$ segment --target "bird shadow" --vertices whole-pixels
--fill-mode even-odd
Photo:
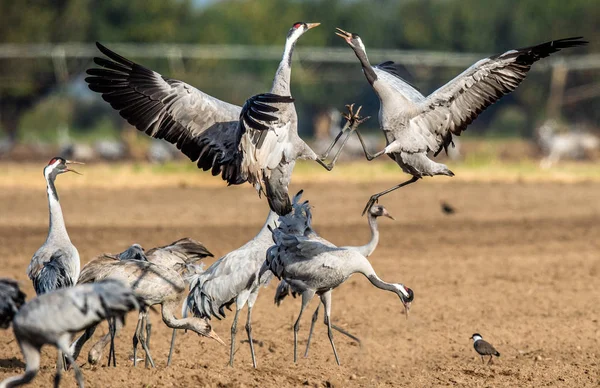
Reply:
[[[13,357],[9,359],[0,359],[0,369],[8,369],[21,368],[25,368],[26,364],[21,360],[15,357]]]

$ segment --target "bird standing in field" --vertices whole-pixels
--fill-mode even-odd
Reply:
[[[431,151],[436,156],[452,143],[452,135],[459,135],[482,111],[505,95],[516,89],[526,76],[533,63],[565,48],[584,45],[588,43],[579,37],[556,40],[530,47],[512,50],[480,60],[448,83],[426,97],[399,76],[393,62],[389,61],[373,66],[369,62],[363,42],[358,35],[338,28],[336,34],[344,39],[353,50],[361,63],[363,72],[380,100],[379,120],[381,129],[386,137],[387,145],[384,149],[372,155],[366,149],[361,134],[357,132],[367,159],[371,160],[387,153],[402,169],[406,173],[412,175],[411,179],[371,196],[364,210],[363,214],[383,195],[412,183],[425,176],[443,175],[454,176],[445,164],[437,163],[428,158],[427,153]]]
[[[69,164],[82,164],[78,162],[66,160],[60,157],[54,157],[44,169],[44,174],[47,184],[47,192],[49,208],[49,231],[46,240],[33,256],[27,270],[28,277],[32,280],[35,291],[39,295],[59,288],[70,287],[76,284],[80,273],[80,260],[78,251],[71,241],[67,232],[55,184],[56,177],[60,174],[68,172],[80,173],[68,167]]]
[[[308,202],[299,203],[302,191],[294,197],[292,212],[279,218],[280,226],[272,230],[272,237],[275,244],[267,251],[266,260],[261,268],[260,275],[269,270],[281,280],[285,280],[294,292],[302,295],[302,303],[300,312],[294,326],[294,363],[297,359],[297,336],[301,317],[306,306],[315,295],[319,296],[325,308],[325,323],[328,328],[328,335],[336,361],[340,365],[336,349],[333,340],[331,321],[331,294],[333,290],[343,283],[354,273],[362,273],[375,287],[395,293],[400,299],[404,306],[407,315],[414,296],[413,291],[402,284],[387,283],[381,280],[377,275],[367,259],[355,249],[343,249],[318,236],[311,227],[312,214]]]
[[[170,328],[190,330],[198,334],[215,340],[220,343],[224,344],[206,320],[195,318],[176,318],[174,312],[179,310],[180,304],[187,288],[187,280],[174,269],[143,260],[119,260],[118,256],[104,255],[92,260],[83,267],[80,278],[80,284],[95,282],[105,279],[117,279],[129,285],[137,294],[141,301],[137,327],[133,339],[134,367],[137,363],[137,344],[140,343],[146,354],[146,358],[153,368],[155,365],[146,342],[148,329],[146,329],[148,308],[160,303],[163,322]],[[95,327],[90,329],[79,338],[72,346],[75,359],[84,344],[92,335]],[[101,354],[97,347],[103,348],[111,340],[105,336],[98,344],[94,346],[96,356],[91,361],[97,361]],[[117,331],[121,328],[117,324],[113,331]],[[91,351],[89,357],[93,357]],[[112,357],[114,361],[114,353]]]
[[[20,289],[17,281],[6,278],[0,278],[0,328],[7,329],[18,311],[25,302],[26,296]]]
[[[297,129],[297,116],[291,93],[291,58],[297,40],[307,31],[320,24],[297,22],[292,26],[287,35],[282,59],[276,72],[270,92],[250,97],[242,107],[224,102],[180,81],[164,77],[115,53],[98,43],[97,48],[110,59],[94,58],[95,63],[103,68],[88,69],[86,81],[90,89],[98,93],[131,124],[153,138],[162,139],[174,144],[204,171],[210,170],[214,176],[219,174],[230,184],[240,184],[247,181],[253,185],[258,192],[266,195],[272,210],[279,214],[285,214],[290,211],[290,201],[287,193],[291,175],[297,159],[315,160],[330,171],[335,162],[327,164],[299,137]]]
[[[474,340],[473,344],[475,351],[481,356],[482,364],[484,361],[484,356],[490,356],[488,363],[489,365],[492,361],[493,356],[500,357],[500,353],[489,343],[482,339],[481,335],[475,332],[470,339]]]
[[[83,387],[83,377],[79,368],[70,356],[68,351],[71,335],[103,320],[112,317],[116,317],[122,322],[126,313],[139,307],[137,298],[130,288],[116,280],[107,280],[102,282],[65,288],[42,294],[23,305],[13,320],[13,330],[26,362],[25,374],[8,378],[0,383],[0,388],[16,387],[31,382],[36,375],[40,367],[40,351],[43,345],[49,344],[58,348],[74,367],[78,387]],[[58,367],[53,386],[58,387],[61,379],[62,367]]]
[[[233,367],[238,316],[241,309],[247,304],[248,308],[247,319],[245,327],[247,333],[254,369],[257,366],[253,343],[251,318],[253,306],[257,298],[260,287],[266,285],[273,276],[270,272],[262,273],[259,277],[259,272],[264,261],[267,249],[273,244],[269,227],[276,227],[278,215],[271,210],[263,226],[255,237],[241,247],[220,258],[202,273],[193,277],[190,286],[190,290],[187,300],[187,304],[184,308],[201,318],[209,319],[213,317],[220,319],[225,317],[224,309],[235,303],[236,309],[231,329],[230,366]]]
[[[390,213],[381,205],[373,205],[369,211],[368,216],[368,221],[371,232],[371,239],[367,244],[360,246],[343,246],[339,249],[349,249],[354,250],[366,257],[368,257],[373,253],[379,242],[379,234],[377,218],[384,216],[394,220]],[[290,285],[284,280],[281,281],[276,290],[275,297],[275,303],[279,306],[285,297],[291,293],[294,298],[296,297],[296,293],[292,291]],[[313,315],[305,352],[304,357],[307,357],[315,324],[318,318],[319,311],[321,304],[319,303]],[[360,344],[360,339],[332,323],[332,328],[351,338]]]

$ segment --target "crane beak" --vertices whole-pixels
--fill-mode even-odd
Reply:
[[[64,162],[68,165],[69,164],[76,164],[83,165],[86,163],[80,162],[75,161],[67,160]],[[66,167],[65,172],[71,172],[75,173],[79,175],[83,175],[74,169],[67,168]]]
[[[390,214],[388,214],[390,213],[386,211],[388,210],[384,211],[383,215],[393,220],[395,220],[395,218]]]
[[[341,37],[349,44],[351,43],[352,35],[352,34],[341,29],[336,27],[337,32],[336,30],[335,34]]]
[[[311,29],[320,25],[322,23],[307,23],[307,30]]]
[[[226,345],[222,339],[212,330],[212,328],[211,327],[209,334],[208,332],[207,337],[213,339],[219,343],[224,346]]]
[[[408,295],[409,296],[404,296],[404,293],[401,298],[405,309],[406,317],[408,319],[409,312],[411,305],[411,304],[414,299],[414,293],[410,288],[402,286],[406,291]]]

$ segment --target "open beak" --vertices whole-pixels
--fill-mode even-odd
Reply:
[[[67,160],[64,162],[68,165],[69,164],[76,164],[83,165],[86,163],[80,162],[75,161]],[[75,170],[70,168],[66,168],[65,171],[70,172],[72,172],[78,174],[78,175],[82,175],[82,174]]]
[[[307,23],[307,30],[310,29],[311,29],[320,25],[322,23]]]
[[[346,40],[346,42],[350,44],[350,42],[352,38],[352,34],[341,29],[336,27],[336,31],[335,34],[341,37]]]
[[[226,345],[222,339],[211,329],[207,336],[208,337],[215,340],[219,343],[224,346]]]

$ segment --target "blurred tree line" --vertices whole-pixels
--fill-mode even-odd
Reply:
[[[221,1],[209,2],[186,0],[0,0],[0,43],[114,42],[279,45],[283,46],[286,32],[295,21],[322,22],[322,27],[313,30],[301,39],[298,46],[346,46],[333,32],[335,26],[360,34],[368,48],[387,48],[494,53],[564,37],[584,36],[592,43],[574,53],[598,52],[600,36],[600,6],[597,0],[511,0],[497,1],[463,0],[302,0]],[[68,59],[66,78],[61,80],[50,59],[0,59],[0,124],[6,133],[15,134],[27,116],[27,131],[56,130],[56,126],[63,125],[82,131],[106,126],[118,128],[124,124],[102,99],[72,85],[82,82],[83,72],[92,64],[88,58]],[[379,104],[361,72],[358,62],[349,64],[303,64],[300,57],[293,69],[293,89],[303,130],[310,129],[315,112],[335,107],[342,110],[344,103],[355,102],[365,105],[365,112],[374,116]],[[172,69],[166,60],[137,60],[169,77],[181,79],[219,98],[240,104],[249,96],[268,89],[277,64],[272,61],[186,61],[181,69]],[[530,136],[534,123],[552,112],[545,112],[550,83],[550,72],[530,73],[524,88],[502,100],[475,122],[469,133],[489,129]],[[415,66],[407,69],[414,77],[411,81],[427,94],[463,70],[458,68],[424,68]],[[565,106],[560,113],[569,120],[586,120],[596,127],[600,119],[597,98]],[[567,88],[600,81],[599,70],[570,72]],[[371,119],[370,126],[375,127],[377,121]]]

